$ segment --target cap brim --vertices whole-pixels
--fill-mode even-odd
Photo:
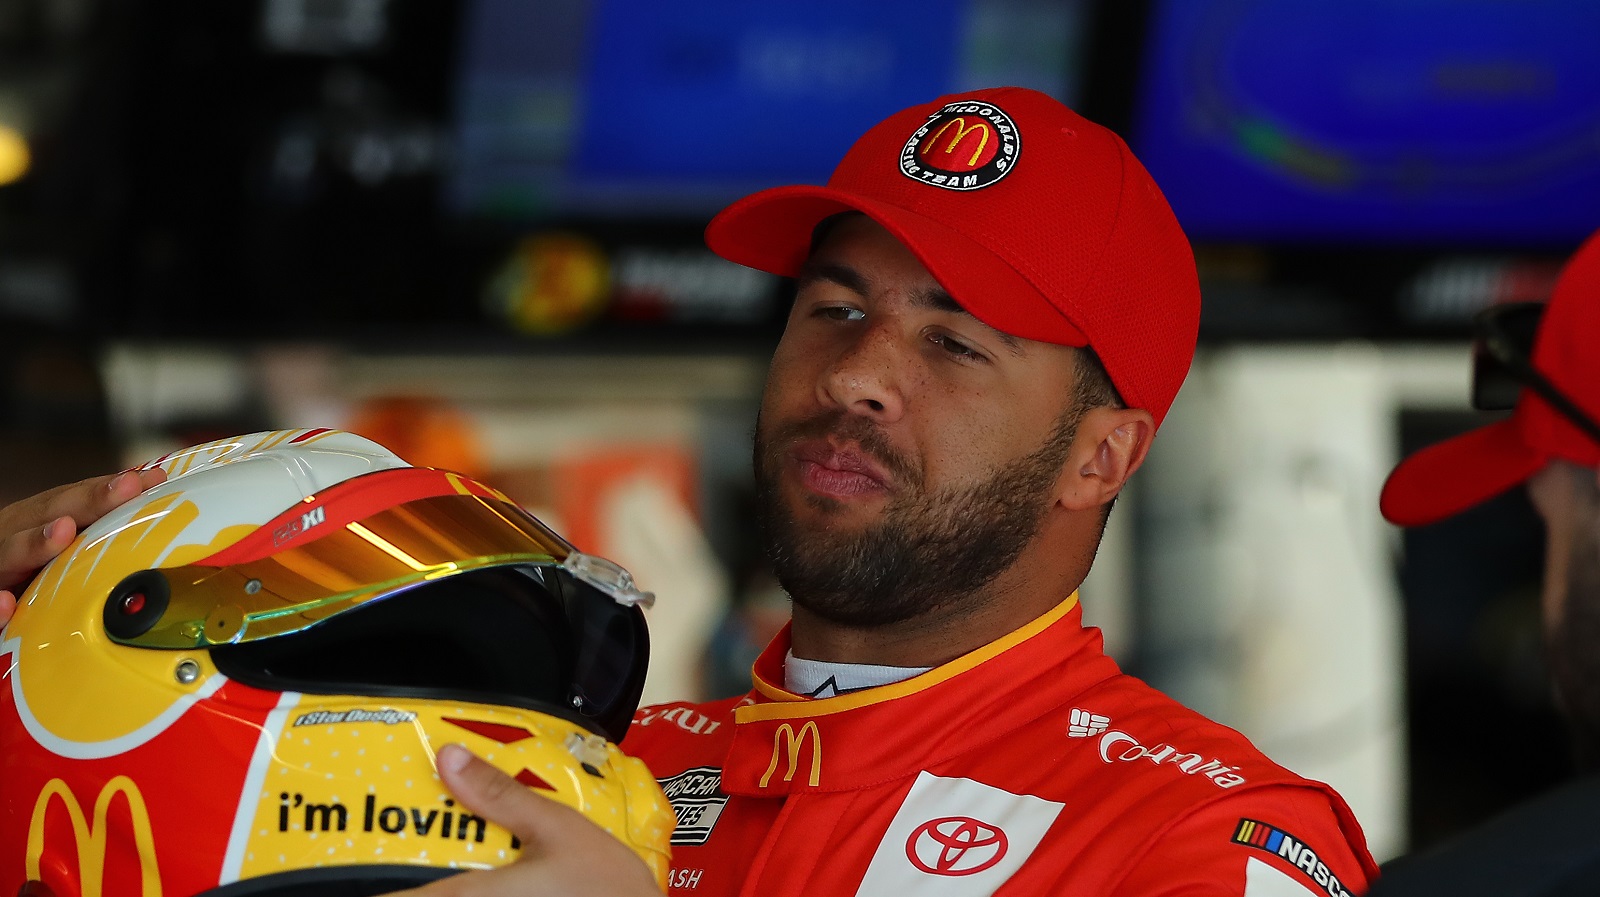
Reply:
[[[835,188],[799,185],[768,189],[748,196],[723,209],[709,224],[704,237],[709,248],[724,259],[789,278],[797,275],[809,254],[814,227],[824,219],[839,212],[858,211],[877,222],[904,244],[962,307],[992,328],[1016,337],[1079,347],[1089,343],[1082,330],[1043,295],[1030,281],[991,250],[943,224],[896,205],[860,197]]]
[[[1401,461],[1388,477],[1380,497],[1380,511],[1389,522],[1406,527],[1430,524],[1468,509],[1523,482],[1547,463],[1549,457],[1525,444],[1513,419],[1507,419],[1424,448]]]

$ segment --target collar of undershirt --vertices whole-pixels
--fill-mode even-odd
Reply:
[[[933,667],[907,667],[867,664],[838,663],[798,658],[791,652],[786,653],[784,669],[785,688],[792,693],[812,698],[824,698],[902,681],[929,671]]]

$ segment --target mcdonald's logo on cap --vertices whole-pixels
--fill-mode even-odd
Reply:
[[[978,120],[969,123],[966,118],[958,116],[944,121],[921,146],[920,153],[926,159],[935,149],[943,162],[942,167],[954,170],[977,168],[981,160],[991,159],[995,148],[989,144],[993,130],[986,121]],[[961,157],[970,145],[971,155],[963,162]],[[975,141],[966,141],[967,136],[977,134]],[[945,132],[951,132],[947,141]]]
[[[141,894],[145,897],[160,897],[162,890],[151,824],[142,794],[135,783],[125,775],[118,775],[103,786],[95,802],[91,817],[87,817],[73,792],[62,779],[56,778],[47,783],[36,800],[29,828],[26,856],[26,870],[30,881],[41,881],[41,861],[45,848],[45,823],[50,806],[58,797],[68,814],[74,837],[82,897],[100,897],[105,883],[105,861],[108,844],[108,818],[113,798],[120,794],[127,806],[140,867]]]
[[[797,771],[802,749],[809,740],[811,747],[808,782],[811,787],[819,786],[822,757],[822,739],[815,721],[807,721],[797,732],[790,723],[784,723],[775,731],[772,755],[769,765],[759,781],[759,787],[765,788],[776,770],[781,752],[786,749],[787,763],[783,781],[791,781]]]
[[[1021,150],[1020,134],[1010,116],[991,103],[969,101],[948,104],[934,114],[909,137],[900,154],[899,163],[902,173],[920,182],[947,189],[964,191],[983,188],[996,183],[1013,169]]]

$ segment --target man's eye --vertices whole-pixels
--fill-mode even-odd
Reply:
[[[948,354],[962,359],[977,360],[981,358],[980,354],[965,344],[945,334],[932,334],[928,338]]]
[[[844,321],[856,321],[864,319],[864,314],[861,310],[847,306],[831,306],[819,308],[816,313],[820,316],[831,320]]]

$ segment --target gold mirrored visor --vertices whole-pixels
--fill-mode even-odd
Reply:
[[[339,523],[336,502],[294,509],[258,530],[260,541],[281,536],[289,524],[303,524],[310,539],[294,529],[284,547],[253,558],[261,550],[225,551],[200,563],[142,571],[125,578],[108,598],[105,608],[106,631],[114,641],[131,646],[162,649],[190,649],[242,643],[296,632],[365,603],[439,579],[486,568],[521,565],[547,569],[549,575],[571,572],[561,565],[570,558],[588,559],[516,504],[495,496],[459,493],[419,497]]]

